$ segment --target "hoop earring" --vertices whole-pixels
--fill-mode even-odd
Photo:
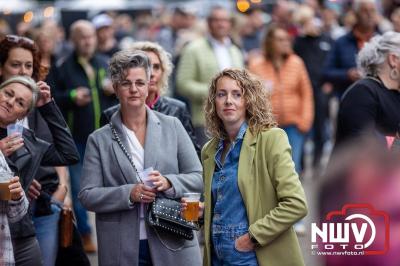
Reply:
[[[400,75],[400,74],[397,68],[393,68],[393,70],[392,68],[389,74],[390,79],[394,80],[398,80]]]

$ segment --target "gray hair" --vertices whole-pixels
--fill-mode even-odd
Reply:
[[[113,85],[118,84],[124,80],[126,76],[126,71],[131,68],[143,68],[146,73],[147,80],[150,80],[151,70],[150,60],[144,52],[138,51],[123,50],[114,54],[111,59],[109,67],[111,78]]]
[[[376,76],[379,72],[389,53],[392,53],[400,56],[400,33],[390,31],[381,35],[375,36],[368,42],[363,47],[358,54],[357,59],[357,65],[359,70],[363,75]]]
[[[33,79],[27,76],[22,76],[18,75],[20,76],[14,76],[0,84],[0,91],[5,87],[11,84],[15,83],[19,83],[27,87],[32,93],[32,99],[31,103],[28,108],[28,113],[34,109],[38,100],[39,96],[39,89]]]
[[[129,48],[129,49],[134,50],[140,50],[146,52],[151,52],[155,53],[158,57],[160,61],[162,70],[163,71],[161,79],[161,94],[166,92],[168,87],[168,81],[169,77],[172,72],[173,68],[173,65],[171,59],[171,55],[163,48],[158,44],[153,42],[145,41],[141,42],[134,42]]]

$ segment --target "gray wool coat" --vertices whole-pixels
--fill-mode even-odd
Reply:
[[[129,198],[131,190],[138,181],[136,174],[128,159],[113,136],[110,127],[106,125],[93,133],[89,136],[86,149],[81,180],[81,190],[78,197],[85,208],[96,213],[96,222],[99,266],[125,266],[138,265],[139,249],[139,238],[140,204],[130,205]],[[144,168],[152,167],[157,170],[170,181],[175,191],[174,198],[178,199],[182,197],[185,192],[203,192],[202,167],[191,141],[180,121],[175,118],[147,109],[147,126],[144,150]],[[168,233],[156,231],[146,224],[147,235],[153,266],[201,265],[202,261],[198,241],[196,237],[191,241],[179,239]],[[122,127],[121,115],[118,111],[112,116],[111,121],[125,147],[128,147],[128,141]]]

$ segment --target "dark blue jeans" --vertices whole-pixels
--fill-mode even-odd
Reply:
[[[151,259],[150,252],[147,240],[140,240],[139,257],[139,266],[151,266],[153,265]]]
[[[300,176],[302,169],[301,161],[303,152],[303,147],[305,136],[296,126],[287,126],[281,128],[287,133],[288,139],[292,149],[292,157],[295,164],[296,173],[297,172]]]
[[[91,233],[91,229],[88,223],[88,218],[86,209],[82,206],[78,198],[78,194],[80,190],[80,183],[81,175],[86,144],[80,143],[75,143],[79,153],[80,157],[80,161],[76,164],[69,167],[71,187],[71,191],[73,207],[77,222],[78,231],[79,231],[81,235],[89,234]]]

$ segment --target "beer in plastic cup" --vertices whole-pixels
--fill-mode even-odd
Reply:
[[[184,193],[183,199],[184,199],[187,204],[187,206],[186,210],[183,211],[183,218],[188,221],[192,221],[193,222],[198,221],[199,209],[199,203],[201,194],[199,193]]]
[[[10,172],[2,171],[0,171],[0,200],[11,200],[11,193],[9,187],[10,183],[10,179],[14,176],[14,173]]]

